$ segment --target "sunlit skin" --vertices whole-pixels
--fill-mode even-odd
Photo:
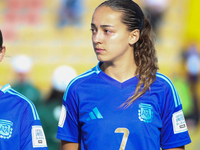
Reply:
[[[128,31],[126,25],[121,22],[121,12],[119,12],[115,11],[110,8],[105,6],[101,6],[94,12],[91,24],[92,36],[93,46],[96,54],[99,61],[104,62],[100,69],[113,78],[121,82],[125,82],[124,81],[133,77],[135,73],[136,67],[134,59],[134,54],[133,45],[138,39],[139,35],[139,31],[137,30],[136,30],[132,32]]]

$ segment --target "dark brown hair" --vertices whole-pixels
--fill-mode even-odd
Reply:
[[[104,6],[109,7],[115,11],[121,12],[122,13],[121,22],[125,24],[127,26],[127,30],[131,32],[132,31],[136,29],[140,30],[140,36],[139,40],[135,43],[133,47],[134,49],[134,57],[133,55],[137,68],[135,74],[137,74],[139,81],[136,87],[136,89],[133,95],[120,106],[127,108],[125,107],[127,107],[131,105],[137,98],[141,96],[149,89],[150,89],[150,85],[156,80],[156,73],[158,69],[156,53],[151,29],[151,25],[149,21],[145,18],[144,14],[138,4],[137,4],[131,0],[107,0],[101,4],[97,7]]]
[[[0,31],[0,51],[1,53],[3,43],[3,39],[1,29]]]

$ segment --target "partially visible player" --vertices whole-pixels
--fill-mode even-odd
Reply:
[[[63,65],[58,67],[54,70],[54,72],[52,78],[52,86],[49,94],[47,98],[43,101],[44,103],[38,107],[38,113],[40,117],[41,122],[45,133],[48,146],[48,149],[51,150],[60,150],[60,144],[61,142],[56,137],[58,123],[62,106],[62,98],[66,88],[69,83],[73,78],[77,76],[76,70],[70,66]]]
[[[181,101],[170,79],[158,72],[157,59],[155,52],[154,44],[151,38],[151,26],[149,22],[145,17],[141,9],[136,3],[131,0],[108,0],[99,5],[96,9],[93,15],[91,25],[93,46],[99,62],[97,66],[73,79],[67,88],[63,98],[63,103],[58,130],[57,137],[62,140],[62,150],[158,150],[161,148],[167,150],[183,150],[185,145],[191,142],[183,114]]]
[[[9,84],[2,86],[1,84],[0,87],[0,150],[48,150],[44,133],[41,124],[39,117],[35,108],[35,107],[31,101],[21,94],[14,90],[13,90]],[[3,45],[3,39],[2,34],[0,29],[0,63],[3,59],[5,54],[6,49]]]

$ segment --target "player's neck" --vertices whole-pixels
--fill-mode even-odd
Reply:
[[[104,63],[101,65],[101,70],[114,79],[122,83],[123,82],[135,76],[135,72],[137,67],[136,66],[134,63],[122,64],[123,63],[118,64],[114,64]]]

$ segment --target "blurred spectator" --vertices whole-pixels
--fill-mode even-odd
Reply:
[[[77,75],[76,71],[72,68],[68,66],[61,66],[57,68],[56,68],[53,74],[52,81],[52,88],[47,98],[44,102],[44,104],[39,107],[38,110],[38,111],[41,121],[46,137],[47,142],[49,150],[60,150],[60,139],[59,141],[56,137],[57,133],[57,129],[60,113],[62,105],[62,98],[66,89],[67,86],[72,79],[77,76]]]
[[[83,11],[83,7],[82,0],[61,0],[61,4],[59,9],[58,26],[59,28],[70,25],[80,26],[81,22],[81,18]]]
[[[162,20],[164,14],[167,8],[168,4],[168,0],[143,0],[143,5],[144,11],[147,16],[147,18],[149,18],[151,24],[154,32],[157,33],[157,31],[159,27]]]
[[[198,103],[197,88],[198,83],[199,79],[200,62],[200,58],[198,49],[196,44],[192,43],[188,48],[186,52],[184,53],[184,57],[185,63],[187,74],[188,83],[190,87],[190,91],[192,95],[193,102],[195,107],[194,106],[192,118],[195,120],[196,124],[198,123],[199,119],[199,107]]]
[[[195,44],[191,44],[188,49],[188,50],[185,54],[186,63],[186,67],[188,74],[189,81],[193,84],[193,86],[198,82],[199,76],[199,68],[200,70],[199,66],[200,64],[199,64],[200,62],[199,53],[196,45]]]
[[[179,72],[179,74],[175,73],[173,75],[173,81],[175,88],[176,86],[177,92],[178,92],[182,103],[183,111],[187,124],[190,129],[195,126],[195,123],[193,119],[192,120],[194,113],[193,115],[194,105],[191,93],[186,77],[181,75]]]
[[[37,108],[41,100],[41,94],[39,90],[33,85],[29,79],[29,74],[31,70],[32,65],[32,61],[28,56],[24,55],[17,55],[19,56],[15,56],[12,60],[12,65],[14,70],[16,74],[16,78],[14,82],[13,84],[12,82],[12,88],[14,89],[25,96],[33,102],[36,108]]]
[[[16,28],[19,26],[17,25],[27,24],[30,26],[32,26],[40,23],[42,17],[41,16],[42,10],[44,6],[43,6],[44,1],[40,0],[6,0],[5,3],[6,9],[4,17],[6,23],[14,25],[16,25],[12,27]]]

